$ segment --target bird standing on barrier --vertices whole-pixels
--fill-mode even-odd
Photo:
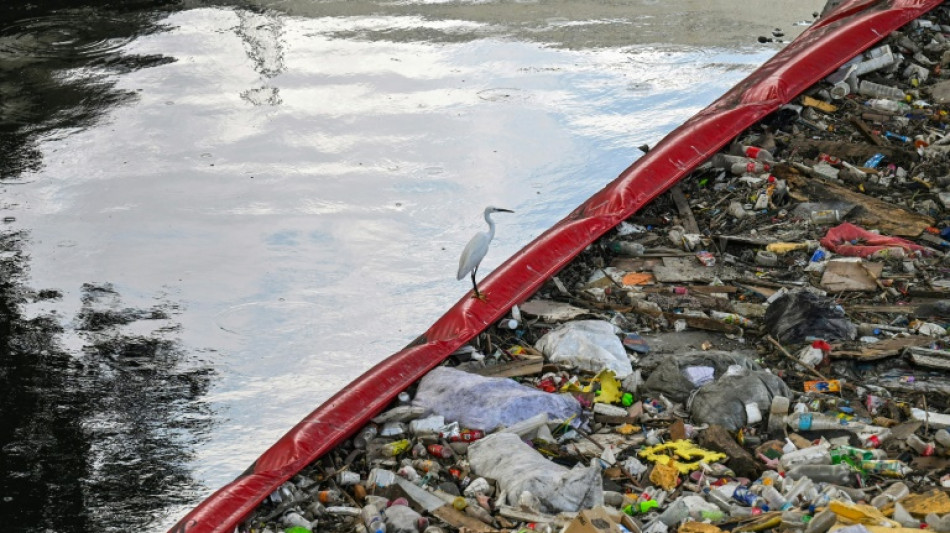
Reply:
[[[480,263],[487,253],[489,245],[494,236],[495,229],[495,225],[490,216],[492,213],[499,212],[513,213],[515,211],[499,208],[492,206],[485,207],[484,217],[489,227],[488,232],[479,232],[473,236],[464,249],[459,260],[459,267],[457,278],[460,281],[465,275],[470,273],[474,290],[474,297],[482,300],[486,299],[479,292],[476,280],[476,273]]]

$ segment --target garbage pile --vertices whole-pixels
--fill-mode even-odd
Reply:
[[[238,531],[303,533],[321,531],[389,533],[468,531],[711,533],[724,530],[876,533],[907,528],[950,532],[950,351],[947,326],[950,321],[950,74],[950,10],[941,8],[897,31],[756,125],[670,190],[594,244],[529,299],[403,393],[397,402],[344,444],[284,484],[249,517]]]

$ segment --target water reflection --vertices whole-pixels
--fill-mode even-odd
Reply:
[[[196,444],[210,428],[210,413],[203,399],[213,372],[184,351],[176,337],[179,303],[159,297],[154,307],[143,309],[124,305],[121,292],[109,284],[83,284],[78,312],[72,317],[52,311],[24,313],[24,306],[55,308],[64,295],[59,289],[31,290],[28,281],[30,232],[9,230],[0,235],[0,405],[4,421],[0,428],[0,513],[9,529],[73,532],[138,530],[150,526],[169,504],[192,502],[199,490],[189,465]],[[7,184],[23,183],[25,174],[41,172],[44,162],[40,144],[97,125],[112,109],[135,101],[136,91],[118,88],[117,75],[173,62],[173,58],[158,54],[140,55],[124,53],[124,48],[137,37],[163,29],[157,23],[170,3],[152,2],[149,10],[124,12],[102,9],[60,9],[55,1],[42,6],[3,5],[0,16],[0,32],[0,177]]]

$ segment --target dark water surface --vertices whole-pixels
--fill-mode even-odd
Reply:
[[[779,45],[759,45],[755,38],[778,26],[793,36],[823,2],[592,1],[506,2],[413,1],[205,2],[181,1],[4,2],[0,7],[0,444],[0,516],[12,531],[161,531],[197,502],[231,479],[299,419],[372,365],[411,341],[468,289],[454,278],[458,255],[489,203],[517,211],[499,220],[496,240],[481,270],[486,273],[613,178],[639,156],[637,145],[654,143],[773,54]]]

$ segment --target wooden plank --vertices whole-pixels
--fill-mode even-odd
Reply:
[[[934,339],[928,337],[918,336],[911,337],[901,337],[888,339],[884,339],[878,342],[866,345],[858,349],[833,349],[830,355],[832,359],[851,359],[861,361],[873,361],[899,355],[906,348],[920,346],[925,346],[931,343]]]
[[[690,207],[687,199],[682,191],[681,184],[677,183],[669,190],[679,213],[683,219],[683,226],[687,233],[698,234],[700,230]]]
[[[494,533],[496,529],[478,520],[459,511],[450,505],[445,505],[432,511],[433,515],[456,529],[466,528],[470,531],[477,533]]]
[[[737,334],[741,332],[741,328],[733,324],[727,324],[711,318],[696,316],[691,316],[672,313],[664,313],[665,318],[672,323],[678,320],[684,320],[689,328],[733,334]]]
[[[475,370],[471,370],[471,372],[488,377],[512,377],[532,375],[541,373],[544,362],[543,358],[539,359],[533,358],[513,361],[506,363],[482,368]]]
[[[873,228],[881,230],[882,234],[906,237],[917,237],[927,228],[934,224],[934,218],[901,208],[892,204],[816,177],[806,178],[793,168],[786,165],[777,165],[773,171],[776,176],[787,180],[789,184],[799,189],[798,193],[803,193],[811,200],[833,200],[846,202],[857,205],[848,217],[856,224],[869,229]]]
[[[874,134],[870,127],[866,122],[857,117],[853,117],[849,120],[863,136],[870,142],[877,146],[883,146],[883,141],[879,136]]]

